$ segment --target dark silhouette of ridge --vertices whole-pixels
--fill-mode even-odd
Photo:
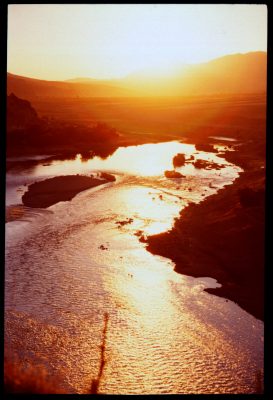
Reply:
[[[83,124],[70,124],[63,120],[49,119],[46,117],[40,118],[36,111],[28,100],[21,99],[12,93],[7,98],[7,130],[6,134],[7,142],[7,155],[34,154],[44,154],[45,151],[52,154],[62,154],[69,155],[77,153],[82,153],[86,159],[96,154],[102,157],[106,157],[114,152],[117,147],[117,142],[119,135],[115,129],[104,123],[100,122],[96,122],[91,126],[87,126]]]

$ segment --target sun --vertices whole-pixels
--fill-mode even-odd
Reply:
[[[265,5],[219,5],[147,4],[69,4],[65,5],[51,4],[13,4],[8,6],[8,71],[22,76],[51,80],[64,80],[73,77],[89,77],[101,79],[119,78],[139,70],[148,69],[154,73],[160,71],[165,73],[175,66],[202,62],[228,54],[261,50],[267,51],[267,9]]]

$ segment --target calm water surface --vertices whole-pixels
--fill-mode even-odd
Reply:
[[[118,181],[82,192],[69,202],[61,202],[43,210],[26,209],[23,219],[6,223],[5,324],[5,343],[7,350],[17,355],[26,367],[38,364],[44,366],[50,375],[57,377],[63,388],[70,393],[89,393],[92,379],[97,377],[100,360],[100,349],[105,312],[109,315],[106,343],[106,363],[99,389],[102,393],[115,394],[204,393],[253,393],[256,388],[255,375],[263,368],[263,323],[244,311],[234,303],[203,292],[204,287],[215,287],[220,284],[208,277],[196,279],[173,272],[174,265],[170,260],[148,253],[136,235],[140,230],[145,235],[162,232],[170,229],[180,210],[191,201],[200,201],[237,177],[240,169],[211,153],[196,152],[194,146],[175,142],[121,148],[105,161],[97,158],[82,163],[80,157],[70,161],[56,161],[46,165],[40,164],[27,170],[16,171],[7,175],[7,206],[20,204],[24,184],[58,175],[104,171],[115,173]],[[179,169],[187,177],[173,181],[164,177],[164,170],[173,169],[172,158],[178,152],[221,163],[225,167],[219,170],[196,170],[191,163]],[[119,224],[130,218],[131,223]]]

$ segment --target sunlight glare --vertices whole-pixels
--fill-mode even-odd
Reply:
[[[163,175],[165,170],[169,169],[173,169],[172,159],[178,151],[185,153],[187,155],[191,154],[194,150],[194,145],[185,144],[174,142],[167,142],[169,143],[147,144],[139,146],[132,146],[125,148],[120,148],[108,159],[104,161],[97,157],[92,160],[88,161],[89,166],[94,169],[107,168],[116,171],[126,171],[127,173],[144,176],[156,176]]]
[[[139,70],[148,68],[153,69],[161,68],[166,69],[183,65],[204,62],[228,54],[261,50],[266,51],[267,46],[266,5],[241,5],[159,4],[68,4],[64,5],[50,4],[13,4],[8,6],[8,72],[29,77],[51,80],[63,80],[75,77],[91,77],[97,79],[120,78]]]

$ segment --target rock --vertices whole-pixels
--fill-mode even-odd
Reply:
[[[99,249],[104,250],[108,250],[108,248],[102,244],[99,246]]]
[[[133,218],[127,218],[126,220],[120,221],[118,221],[114,222],[118,225],[119,225],[119,227],[123,226],[127,224],[131,224],[133,222]]]
[[[185,177],[185,176],[178,172],[173,170],[174,171],[168,171],[168,170],[164,172],[165,177],[168,178],[172,178],[170,179],[176,178],[180,178]]]
[[[139,241],[144,243],[147,242],[147,236],[145,235],[144,234],[143,230],[140,230],[136,231],[134,235],[138,237],[139,237]]]
[[[207,169],[205,170],[213,169],[220,170],[218,169],[224,168],[224,166],[216,163],[212,162],[206,160],[198,159],[193,164],[195,168],[200,169]]]
[[[217,152],[217,150],[215,150],[214,146],[210,144],[200,143],[195,145],[196,150],[200,151],[211,152]]]
[[[100,177],[107,180],[108,181],[112,182],[116,180],[115,176],[111,174],[104,172],[100,172]]]
[[[176,167],[180,167],[184,165],[185,163],[185,155],[181,153],[178,153],[175,157],[174,155],[173,162],[173,166]]]

